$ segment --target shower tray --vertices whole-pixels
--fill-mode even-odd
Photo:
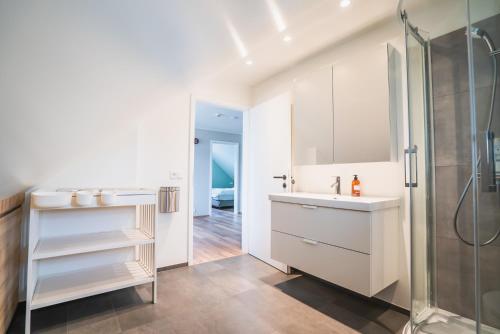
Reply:
[[[455,334],[470,334],[476,332],[476,325],[475,321],[452,313],[444,310],[435,308],[432,312],[429,308],[429,314],[426,319],[419,323],[412,334],[448,334],[452,333]],[[488,334],[500,334],[500,330],[494,328],[483,324],[481,328],[481,333]],[[411,333],[409,322],[402,333],[407,334]]]

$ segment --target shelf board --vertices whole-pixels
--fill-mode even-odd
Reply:
[[[126,262],[70,272],[38,278],[31,304],[31,310],[56,304],[107,292],[115,290],[152,282],[154,281],[154,277],[150,275],[136,262]]]
[[[65,206],[57,207],[38,207],[33,204],[31,208],[33,210],[42,211],[65,210],[70,210],[77,209],[79,210],[86,209],[109,208],[124,207],[141,205],[156,204],[157,200],[156,193],[151,193],[145,192],[143,193],[127,193],[117,194],[115,201],[115,203],[109,205],[105,205],[101,203],[100,196],[94,195],[91,200],[90,204],[86,206],[79,206],[76,202],[76,197],[72,197],[71,204]]]
[[[65,236],[48,238],[39,240],[32,257],[35,260],[86,253],[128,247],[145,244],[150,244],[155,241],[137,229],[129,229],[127,230],[111,231]]]

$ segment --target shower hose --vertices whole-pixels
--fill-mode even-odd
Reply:
[[[470,246],[474,246],[474,243],[469,241],[462,237],[458,230],[458,221],[459,223],[458,217],[459,211],[464,201],[466,195],[471,185],[473,180],[472,174],[469,178],[467,183],[460,197],[455,210],[454,215],[454,230],[456,235],[461,241]],[[496,231],[494,235],[489,239],[484,242],[480,243],[481,247],[488,245],[495,241],[500,235],[500,225]],[[480,158],[477,163],[480,164]]]
[[[493,70],[493,79],[491,99],[490,108],[489,118],[488,123],[487,130],[490,131],[492,122],[494,107],[496,90],[497,82],[497,66],[496,57],[494,53],[493,54],[494,48],[493,43],[489,37],[487,33],[479,29],[476,28],[472,30],[472,34],[474,38],[479,38],[485,41],[490,50],[490,56],[492,60]],[[467,240],[459,233],[458,229],[458,225],[459,221],[458,219],[459,211],[463,203],[467,193],[472,183],[473,179],[473,175],[471,175],[458,201],[454,214],[454,230],[456,235],[461,241],[470,246],[474,246],[474,242],[471,242]],[[480,243],[480,247],[488,245],[495,241],[500,235],[500,224],[492,237],[485,241]],[[478,157],[477,167],[481,162],[481,157]]]

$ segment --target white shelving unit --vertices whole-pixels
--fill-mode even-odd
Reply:
[[[26,333],[30,333],[31,311],[52,305],[128,287],[149,283],[152,284],[153,303],[156,303],[157,296],[156,263],[157,203],[156,190],[139,190],[118,191],[115,204],[109,206],[101,205],[99,194],[95,194],[90,205],[85,207],[76,206],[74,197],[71,205],[60,208],[38,208],[32,205],[30,215],[27,282],[26,315]]]

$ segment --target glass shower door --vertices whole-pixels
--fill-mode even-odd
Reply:
[[[404,333],[442,333],[500,333],[500,88],[500,0],[463,0],[447,2],[446,6],[449,16],[443,15],[439,25],[432,21],[433,9],[422,4],[423,15],[428,19],[416,23],[430,31],[431,38],[405,20],[408,98],[408,143],[405,156],[406,185],[409,189],[410,199],[411,252],[411,326]]]
[[[433,290],[434,286],[433,269],[433,241],[432,186],[433,182],[432,161],[432,129],[430,100],[429,61],[429,43],[427,38],[405,19],[405,25],[408,98],[408,146],[405,150],[405,186],[409,188],[410,196],[411,246],[411,279],[412,283],[411,294],[411,325],[412,331],[421,323],[427,319],[432,312]]]
[[[475,163],[477,168],[474,179],[475,186],[473,190],[476,225],[468,237],[474,236],[473,241],[476,263],[476,308],[480,315],[478,319],[478,331],[482,333],[497,333],[500,328],[500,181],[500,92],[499,88],[500,42],[500,0],[469,0],[468,36],[469,48],[469,65],[471,69],[471,123],[475,124],[470,131],[473,139],[472,148],[476,155]]]

